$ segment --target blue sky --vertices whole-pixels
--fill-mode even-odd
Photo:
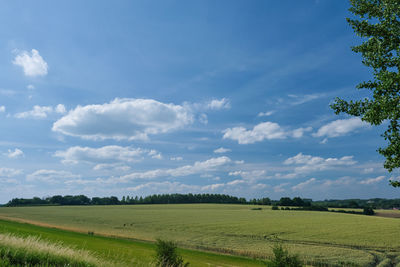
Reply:
[[[91,196],[145,195],[159,193],[223,193],[249,198],[266,196],[275,199],[285,196],[298,196],[316,199],[345,198],[399,197],[399,191],[388,186],[388,179],[398,179],[399,171],[389,173],[382,168],[383,159],[375,150],[385,144],[381,134],[386,126],[372,127],[355,118],[334,114],[329,105],[336,96],[348,99],[368,96],[368,92],[356,91],[355,85],[370,77],[370,71],[362,65],[360,56],[351,51],[350,46],[360,43],[345,20],[349,15],[347,1],[226,1],[107,1],[13,1],[0,4],[0,203],[15,197],[43,197],[58,194],[84,194]]]

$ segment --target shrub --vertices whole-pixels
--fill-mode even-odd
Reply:
[[[370,207],[365,207],[363,210],[363,214],[366,215],[373,215],[375,214],[374,210]]]
[[[273,207],[272,205],[272,210],[279,210],[279,207],[275,205]]]
[[[390,267],[392,266],[391,261],[391,260],[387,258],[385,259],[378,264],[377,267]]]
[[[289,255],[288,251],[287,250],[283,248],[281,244],[278,244],[273,247],[274,259],[271,260],[273,261],[267,262],[267,266],[270,267],[301,267],[302,265],[297,255]]]
[[[189,263],[184,263],[183,258],[179,255],[177,251],[177,247],[175,243],[170,241],[165,241],[158,239],[157,238],[156,247],[156,265],[160,267],[185,267],[189,265]]]

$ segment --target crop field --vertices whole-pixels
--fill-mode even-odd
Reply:
[[[324,212],[302,211],[274,211],[264,205],[262,210],[251,210],[252,206],[238,205],[195,204],[170,205],[92,206],[55,206],[0,208],[0,218],[79,232],[87,238],[106,238],[98,235],[126,238],[134,240],[153,241],[158,238],[176,241],[181,248],[197,249],[250,257],[267,258],[271,256],[271,247],[276,241],[280,241],[294,254],[298,254],[302,260],[311,265],[326,264],[333,266],[347,266],[352,264],[358,266],[372,266],[386,258],[400,256],[400,219],[380,217]],[[252,266],[247,263],[243,264],[236,262],[233,266]],[[132,241],[113,239],[117,242],[136,243]],[[143,256],[136,259],[143,261],[149,261]],[[87,232],[95,232],[94,236],[88,236]],[[260,262],[253,262],[255,267]],[[1,231],[7,230],[0,227]],[[52,238],[57,239],[55,234]]]

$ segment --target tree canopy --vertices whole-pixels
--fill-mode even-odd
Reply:
[[[390,172],[394,169],[400,167],[400,76],[399,72],[400,66],[400,0],[350,0],[351,6],[349,10],[354,14],[354,18],[347,18],[348,23],[350,24],[356,34],[364,39],[362,44],[352,47],[353,51],[362,55],[362,63],[372,69],[373,79],[361,82],[357,87],[359,89],[366,89],[372,92],[371,97],[353,101],[353,100],[348,101],[338,98],[335,101],[331,106],[334,110],[336,114],[343,113],[359,117],[364,121],[374,125],[379,125],[387,121],[388,125],[386,130],[382,135],[388,144],[386,147],[380,148],[377,151],[385,157],[384,167]],[[392,186],[400,186],[400,182],[392,181]]]

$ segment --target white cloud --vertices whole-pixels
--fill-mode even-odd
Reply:
[[[354,117],[354,118],[338,120],[333,121],[319,128],[317,132],[312,135],[315,137],[331,137],[329,138],[342,136],[354,131],[360,128],[363,128],[368,126],[368,124],[364,122],[359,118],[358,117]]]
[[[53,125],[52,130],[66,135],[75,136],[87,139],[98,140],[108,139],[125,140],[146,139],[151,135],[170,132],[181,128],[193,122],[193,116],[190,110],[180,105],[168,104],[163,103],[150,99],[117,99],[111,102],[100,105],[95,105],[79,106],[57,121]]]
[[[62,180],[69,179],[80,178],[80,175],[76,175],[71,173],[72,172],[65,171],[51,170],[45,169],[41,169],[36,171],[31,174],[27,175],[26,180],[29,181],[39,181],[51,183],[59,182]]]
[[[23,119],[29,118],[38,119],[42,119],[47,118],[48,115],[55,112],[58,113],[65,113],[65,109],[64,105],[60,104],[59,104],[54,108],[51,106],[41,106],[35,105],[32,110],[24,112],[17,113],[14,115],[16,118]]]
[[[31,84],[29,84],[28,86],[27,84],[27,89],[30,90],[34,90],[35,88],[35,86]]]
[[[128,191],[137,192],[156,192],[154,191],[161,193],[179,193],[198,192],[200,188],[199,186],[192,185],[188,185],[177,182],[172,182],[166,181],[164,182],[151,182],[132,187],[127,188]]]
[[[16,147],[14,151],[13,151],[9,149],[7,155],[10,158],[16,158],[23,157],[24,155],[23,151],[17,148]]]
[[[155,158],[162,158],[161,153],[155,150],[148,150],[139,148],[125,147],[114,145],[110,146],[105,146],[98,148],[83,147],[77,146],[71,147],[64,151],[56,151],[54,155],[58,157],[62,158],[62,162],[68,164],[76,164],[80,162],[93,163],[102,163],[123,162],[127,162],[129,163],[141,161],[145,155]]]
[[[303,190],[305,188],[309,185],[315,182],[316,180],[315,178],[311,178],[304,182],[298,184],[292,187],[292,190],[295,191]]]
[[[258,115],[258,117],[264,117],[272,115],[272,114],[276,112],[274,111],[269,111],[267,112],[260,112]]]
[[[22,171],[17,169],[9,168],[0,168],[0,177],[12,177],[22,174]]]
[[[220,167],[227,164],[231,162],[230,158],[223,156],[216,158],[212,158],[205,161],[198,161],[191,165],[186,165],[181,167],[170,169],[157,169],[144,172],[137,172],[126,175],[117,180],[124,182],[131,180],[142,179],[153,179],[161,177],[176,177],[187,176],[195,174],[202,174],[206,172],[215,171]]]
[[[226,153],[231,151],[231,149],[227,149],[227,148],[220,147],[220,148],[214,150],[214,153]]]
[[[304,133],[307,132],[312,131],[312,127],[307,127],[305,128],[299,128],[292,131],[292,137],[295,138],[299,138],[303,137]]]
[[[372,167],[368,167],[370,168],[365,168],[362,172],[366,174],[374,172],[374,168]]]
[[[64,105],[62,104],[58,104],[55,109],[55,112],[61,114],[62,114],[66,113],[66,109]]]
[[[375,178],[370,178],[363,180],[359,182],[361,184],[368,185],[377,183],[383,180],[385,180],[386,177],[384,176],[380,176]]]
[[[198,119],[200,122],[201,123],[206,125],[207,123],[208,125],[208,117],[207,115],[203,113],[204,114],[200,114]]]
[[[43,76],[47,75],[48,71],[48,65],[43,59],[40,55],[38,51],[34,49],[32,49],[30,54],[28,51],[21,51],[15,58],[13,62],[13,64],[17,65],[22,67],[25,75],[33,77],[38,76]]]
[[[295,101],[291,102],[291,105],[300,105],[305,103],[319,98],[324,97],[324,95],[322,94],[313,94],[303,95],[299,95],[289,94],[291,95],[287,95]]]
[[[264,122],[254,126],[252,130],[248,130],[243,127],[239,127],[229,128],[223,131],[223,139],[228,139],[237,140],[239,144],[250,144],[261,141],[265,140],[278,139],[284,139],[290,136],[297,138],[302,137],[304,132],[312,130],[310,127],[306,128],[299,128],[292,131],[285,131],[279,124],[271,122]]]
[[[352,183],[354,179],[353,179],[349,177],[342,177],[335,180],[326,180],[322,185],[322,187],[326,187],[342,185],[348,185]]]
[[[122,172],[126,172],[131,170],[131,167],[126,165],[123,165],[119,163],[109,163],[111,164],[105,163],[101,163],[103,164],[98,164],[93,167],[93,170],[100,171],[100,170],[103,171]]]
[[[266,171],[264,170],[254,170],[250,171],[237,171],[229,172],[229,176],[239,176],[247,180],[254,181],[267,178],[266,177]]]
[[[155,159],[161,159],[163,158],[161,153],[155,150],[150,150],[148,153],[148,155]]]
[[[353,160],[353,156],[346,156],[339,158],[328,158],[316,157],[309,155],[304,155],[300,153],[295,156],[287,159],[284,162],[285,165],[301,165],[294,168],[294,173],[289,174],[288,178],[293,178],[300,174],[309,173],[315,171],[322,171],[327,170],[334,169],[338,167],[349,166],[356,164],[356,161]]]
[[[281,184],[280,184],[276,186],[273,187],[274,192],[279,193],[284,192],[287,190],[283,187],[287,187],[286,186],[290,184],[288,183],[283,183]]]
[[[229,109],[230,107],[230,103],[228,99],[224,98],[223,98],[219,100],[216,99],[212,100],[211,101],[207,103],[206,108],[212,110]]]
[[[175,161],[182,161],[183,159],[183,157],[171,157],[170,160]]]
[[[0,113],[7,111],[6,110],[5,106],[0,106]]]

